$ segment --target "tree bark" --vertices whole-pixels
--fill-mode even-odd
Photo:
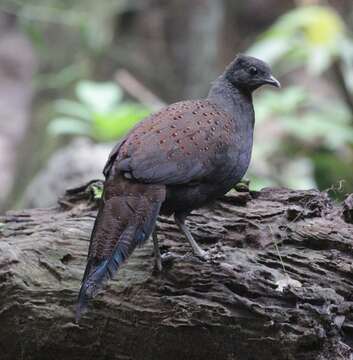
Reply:
[[[211,254],[211,261],[204,262],[192,256],[188,245],[170,218],[161,217],[157,225],[162,251],[174,253],[174,258],[165,264],[160,274],[153,267],[152,241],[136,251],[103,293],[91,302],[88,313],[83,317],[78,325],[74,323],[74,309],[86,258],[89,237],[96,212],[91,185],[68,192],[56,208],[9,212],[1,219],[0,248],[0,343],[1,359],[45,360],[50,359],[120,359],[167,360],[200,359],[254,360],[313,359],[351,359],[353,339],[353,272],[353,200],[352,195],[342,204],[336,204],[330,200],[326,193],[267,188],[259,192],[232,192],[208,209],[197,210],[188,219],[188,223],[197,241]]]

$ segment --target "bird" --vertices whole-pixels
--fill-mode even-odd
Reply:
[[[116,144],[109,156],[103,171],[105,181],[97,216],[91,235],[86,267],[80,289],[76,311],[76,322],[80,319],[82,313],[86,310],[88,303],[115,274],[137,246],[142,246],[152,234],[156,268],[162,272],[162,262],[155,225],[159,214],[173,216],[176,224],[190,244],[194,255],[202,259],[207,259],[207,252],[198,245],[185,223],[186,217],[195,209],[208,205],[227,192],[242,179],[248,168],[251,157],[255,116],[252,98],[252,93],[264,84],[280,87],[280,83],[272,74],[270,66],[261,60],[244,54],[238,54],[221,75],[212,83],[207,97],[202,99],[181,101],[168,106],[142,120],[125,136]]]

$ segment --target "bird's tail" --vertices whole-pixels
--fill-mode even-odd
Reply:
[[[87,307],[88,300],[94,297],[106,282],[113,277],[121,265],[129,256],[138,245],[141,245],[148,239],[154,228],[156,220],[165,197],[165,190],[164,186],[158,185],[150,185],[133,183],[125,179],[121,178],[111,183],[107,181],[105,187],[101,204],[91,236],[88,259],[79,295],[76,313],[76,322]]]

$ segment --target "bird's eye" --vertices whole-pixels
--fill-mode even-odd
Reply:
[[[252,75],[256,75],[258,72],[257,68],[255,66],[251,66],[249,69],[249,73]]]

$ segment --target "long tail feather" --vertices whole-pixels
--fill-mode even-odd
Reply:
[[[152,232],[164,197],[164,189],[161,189],[160,193],[156,198],[156,186],[144,185],[143,194],[134,183],[129,189],[128,196],[124,190],[123,194],[105,199],[100,208],[91,237],[88,260],[80,291],[78,298],[78,303],[76,311],[76,322],[78,322],[81,316],[85,312],[89,300],[93,298],[106,282],[111,279],[137,246],[142,245],[148,238]],[[151,187],[151,193],[147,192],[149,187]]]

